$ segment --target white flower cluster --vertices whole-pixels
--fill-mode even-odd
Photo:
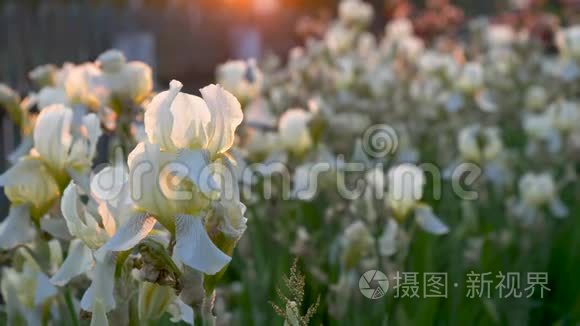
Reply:
[[[291,198],[315,203],[320,206],[312,218],[320,219],[324,227],[307,229],[297,224],[296,244],[287,244],[315,256],[326,249],[325,242],[305,247],[314,238],[334,239],[327,250],[343,252],[334,259],[342,270],[375,267],[379,256],[385,256],[388,263],[399,263],[406,254],[415,225],[426,232],[437,235],[466,232],[469,221],[459,222],[451,216],[436,217],[439,201],[445,201],[445,212],[453,207],[466,212],[493,205],[505,207],[499,214],[503,224],[511,224],[513,220],[523,227],[544,222],[546,216],[565,217],[570,213],[561,197],[562,189],[578,181],[574,170],[580,148],[580,103],[578,88],[580,61],[574,50],[580,43],[576,34],[578,27],[561,28],[558,39],[559,53],[552,54],[542,48],[523,30],[486,22],[471,30],[467,43],[448,38],[426,43],[414,34],[412,21],[404,19],[392,20],[378,37],[365,30],[373,11],[362,1],[341,1],[337,20],[329,25],[325,36],[321,40],[309,39],[304,46],[292,49],[286,66],[263,65],[264,84],[260,94],[243,106],[247,114],[239,148],[247,161],[255,163],[283,162],[292,177]],[[377,139],[367,137],[372,127],[385,124],[394,130],[382,144],[390,147],[379,155],[372,149]],[[254,169],[267,180],[278,171],[260,166]],[[359,189],[359,182],[363,185],[357,198],[346,197],[340,188]],[[313,185],[317,190],[306,195],[299,191]],[[287,230],[280,229],[275,238],[287,238]],[[273,191],[275,196],[284,193],[283,187],[274,182],[280,189]],[[350,168],[352,162],[364,164],[362,169]],[[328,168],[322,173],[316,170],[323,162]],[[327,230],[337,228],[345,232],[328,234]],[[256,206],[269,205],[258,199]],[[456,190],[456,186],[465,183],[466,187]],[[395,269],[387,264],[384,269]]]
[[[184,294],[201,285],[182,281],[191,274],[204,273],[209,280],[203,283],[215,282],[231,260],[234,248],[246,229],[245,207],[240,201],[237,183],[229,150],[234,145],[236,129],[244,118],[237,98],[217,84],[202,88],[200,97],[180,92],[183,85],[174,79],[167,91],[153,95],[151,69],[142,62],[128,62],[120,51],[110,50],[99,56],[97,62],[78,65],[66,64],[60,71],[53,66],[42,66],[32,71],[29,76],[42,88],[21,101],[17,94],[3,85],[2,92],[3,106],[10,111],[29,145],[14,155],[14,165],[0,176],[0,182],[11,204],[9,216],[0,224],[0,248],[26,260],[3,270],[1,285],[9,324],[25,319],[30,324],[47,323],[42,306],[58,311],[63,293],[59,288],[76,288],[75,279],[88,278],[92,282],[79,301],[68,293],[67,304],[71,310],[76,306],[91,316],[91,325],[109,325],[108,319],[112,314],[130,318],[125,303],[133,300],[139,305],[141,321],[157,319],[167,312],[173,316],[172,320],[193,323],[192,299]],[[98,140],[106,132],[114,144],[130,146],[131,152],[117,155],[112,166],[96,169],[93,164],[98,152]],[[142,139],[135,133],[127,133],[141,119],[146,138]],[[51,268],[46,270],[44,257],[34,254],[49,251]],[[213,295],[215,285],[205,284],[208,299]],[[54,313],[53,322],[66,321],[66,317]],[[67,242],[69,246],[64,261],[61,246]],[[136,290],[140,296],[131,296]]]

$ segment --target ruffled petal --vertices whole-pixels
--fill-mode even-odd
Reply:
[[[68,156],[69,149],[72,144],[72,136],[70,133],[70,126],[73,116],[73,111],[69,108],[62,105],[52,105],[42,110],[37,119],[33,134],[34,146],[42,158],[51,166],[58,169],[63,168]]]
[[[215,274],[231,261],[231,257],[222,252],[210,239],[203,225],[201,217],[195,217],[187,215],[180,215],[176,217],[176,239],[175,252],[183,263],[195,269],[211,275]]]
[[[63,286],[68,283],[71,279],[88,271],[93,266],[93,259],[91,250],[83,244],[80,239],[75,239],[70,242],[68,254],[66,258],[58,271],[54,274],[50,280],[51,283],[58,286]]]
[[[99,259],[105,255],[108,251],[124,251],[132,248],[148,235],[153,228],[156,222],[154,217],[145,213],[140,212],[135,215],[131,216],[127,222],[119,228],[113,237],[96,252],[95,256]]]
[[[433,234],[440,235],[445,234],[449,232],[449,228],[433,213],[431,208],[427,206],[424,206],[415,208],[415,216],[417,224],[425,231]]]
[[[211,121],[208,132],[209,140],[207,148],[212,156],[225,152],[233,145],[235,136],[235,131],[238,126],[243,121],[243,115],[239,101],[230,93],[220,86],[212,84],[201,89],[201,93],[211,112]]]
[[[11,206],[8,217],[0,224],[0,248],[5,249],[11,249],[18,245],[29,242],[34,238],[35,234],[34,228],[30,225],[30,215],[28,206],[22,205],[17,206]]]
[[[188,148],[195,149],[205,147],[208,141],[207,129],[211,119],[210,111],[203,99],[193,95],[183,93],[179,93],[176,97],[171,107],[171,114],[179,119],[174,119],[171,134],[171,138],[176,147],[181,148]]]
[[[170,90],[162,92],[155,96],[146,108],[144,120],[145,128],[148,138],[151,143],[159,144],[163,149],[170,150],[176,149],[171,138],[171,132],[174,121],[173,115],[170,110],[183,85],[178,81],[172,80],[170,84]]]

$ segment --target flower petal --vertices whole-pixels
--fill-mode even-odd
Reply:
[[[449,228],[433,213],[431,208],[427,206],[420,206],[415,209],[415,218],[418,225],[425,231],[433,234],[440,235],[445,234],[449,232]]]
[[[563,218],[567,216],[569,212],[568,208],[565,205],[559,198],[554,198],[549,204],[549,208],[551,213],[556,217],[559,218]]]
[[[187,168],[188,179],[196,185],[204,194],[208,195],[218,190],[219,186],[216,182],[214,178],[213,172],[210,168],[207,156],[207,152],[203,151],[183,149],[179,153],[175,161],[176,162]]]
[[[104,255],[103,259],[96,261],[95,269],[92,282],[89,288],[85,292],[81,300],[81,308],[86,311],[91,311],[100,309],[99,304],[102,304],[105,312],[109,311],[115,308],[114,287],[115,276],[114,278],[115,264],[116,260],[115,255],[110,252]]]
[[[1,293],[4,300],[4,309],[6,316],[6,323],[9,324],[15,323],[15,322],[20,315],[21,305],[18,295],[17,280],[17,272],[12,268],[4,268],[2,271],[0,283]]]
[[[211,120],[211,116],[209,108],[202,98],[192,95],[183,93],[179,93],[176,97],[171,107],[171,114],[179,119],[174,119],[171,134],[171,138],[176,147],[181,148],[190,148],[195,149],[205,147],[208,141],[207,129]]]
[[[8,217],[0,224],[0,248],[5,249],[10,249],[16,246],[30,241],[34,238],[35,232],[30,223],[30,215],[28,206],[22,205],[17,206],[11,206]]]
[[[108,236],[104,230],[100,228],[92,216],[85,211],[84,214],[85,222],[83,222],[79,213],[78,200],[78,196],[75,183],[71,182],[65,190],[61,202],[61,210],[64,218],[65,218],[70,234],[81,239],[91,248],[99,248],[108,238]]]
[[[46,274],[42,273],[43,272],[38,272],[36,281],[35,300],[35,305],[39,305],[43,303],[47,299],[57,294],[58,292],[57,288],[50,282]]]
[[[231,257],[222,252],[210,239],[203,225],[201,217],[195,217],[187,215],[180,215],[176,217],[176,239],[175,252],[184,264],[202,272],[212,275],[218,272],[231,261]]]
[[[58,271],[54,274],[50,280],[51,283],[58,286],[63,286],[68,283],[71,279],[88,271],[93,266],[93,257],[90,249],[84,245],[80,239],[75,239],[70,242],[67,258],[66,258]]]
[[[28,154],[32,148],[33,146],[33,141],[32,137],[28,136],[25,136],[21,141],[19,145],[15,148],[13,152],[10,153],[8,157],[8,161],[12,164],[16,164],[20,158]]]
[[[393,219],[389,219],[388,223],[383,233],[379,239],[379,251],[382,256],[390,256],[394,255],[397,251],[397,241],[398,225]]]
[[[158,144],[164,149],[176,149],[171,138],[171,132],[174,121],[174,117],[170,110],[175,99],[178,95],[183,85],[178,81],[172,80],[170,84],[170,90],[162,92],[155,96],[147,106],[144,119],[145,129],[150,142]]]
[[[51,105],[41,111],[37,119],[33,134],[34,146],[42,158],[53,167],[58,169],[63,168],[68,156],[69,149],[72,144],[72,137],[70,133],[70,127],[73,116],[73,111],[69,108],[62,105]]]
[[[95,302],[92,313],[90,326],[109,326],[105,308],[103,303],[100,299],[96,299]]]
[[[92,177],[90,184],[90,190],[97,204],[97,209],[100,216],[104,228],[110,236],[114,235],[117,225],[123,225],[129,213],[133,208],[134,204],[131,199],[131,196],[129,192],[128,175],[127,169],[122,162],[118,162],[114,166],[105,168]]]
[[[168,309],[171,315],[171,321],[175,323],[182,321],[190,325],[194,325],[194,312],[191,306],[185,304],[178,296],[171,305],[169,309]]]
[[[100,120],[98,116],[94,113],[90,113],[82,118],[83,127],[83,131],[87,133],[83,136],[85,136],[89,143],[89,154],[91,158],[94,157],[99,137],[103,134],[100,125]]]
[[[147,213],[139,212],[129,218],[127,222],[119,228],[113,237],[94,254],[99,259],[105,255],[109,251],[123,251],[131,249],[133,247],[146,237],[153,228],[156,222],[155,218]]]
[[[239,101],[230,93],[220,86],[212,84],[201,89],[201,93],[211,112],[211,123],[208,132],[209,140],[207,148],[212,156],[227,151],[233,145],[235,136],[235,131],[237,127],[243,120],[243,115]]]

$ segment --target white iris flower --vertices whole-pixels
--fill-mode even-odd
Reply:
[[[211,240],[205,229],[203,219],[209,210],[211,201],[219,195],[217,184],[209,175],[216,170],[213,161],[228,151],[234,142],[235,130],[242,120],[243,116],[240,104],[233,95],[216,85],[207,86],[201,90],[203,98],[179,92],[183,84],[177,81],[171,81],[169,90],[158,94],[147,107],[145,115],[145,125],[148,141],[139,144],[128,157],[129,175],[126,186],[120,185],[126,197],[131,199],[136,209],[134,215],[99,249],[100,253],[111,251],[122,251],[130,249],[146,236],[152,227],[150,218],[154,218],[172,233],[176,241],[174,253],[184,264],[208,274],[215,274],[230,262],[231,258],[220,250]]]

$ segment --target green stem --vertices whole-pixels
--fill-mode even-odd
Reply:
[[[79,321],[77,317],[77,313],[75,310],[70,289],[66,288],[64,293],[66,306],[70,316],[71,321],[73,326],[79,326]]]

